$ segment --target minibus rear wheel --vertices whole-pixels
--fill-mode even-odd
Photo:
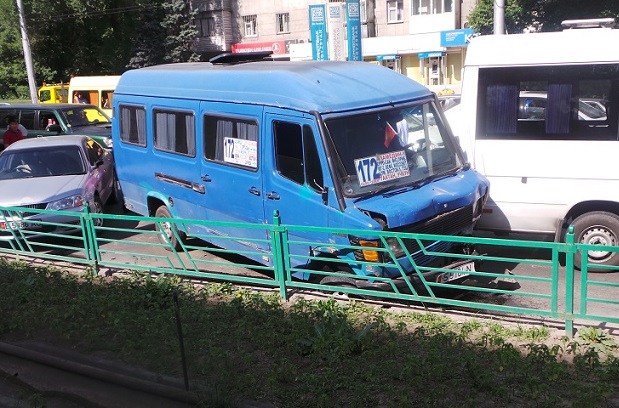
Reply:
[[[173,249],[178,250],[182,250],[182,242],[186,239],[185,233],[177,229],[176,223],[170,222],[163,222],[155,224],[155,230],[159,232],[162,230],[165,235],[159,233],[158,238],[160,243],[166,245],[165,249],[169,251]],[[162,205],[156,209],[155,217],[162,218],[173,218],[167,206]]]
[[[613,213],[600,211],[596,211],[583,214],[573,221],[574,229],[575,242],[583,244],[590,244],[613,247],[619,245],[619,216]],[[588,271],[597,272],[611,272],[611,269],[603,269],[595,266],[597,265],[614,266],[619,266],[619,252],[606,251],[602,248],[600,251],[588,250]],[[582,257],[582,251],[577,251],[574,256],[574,265],[577,269],[581,269]]]

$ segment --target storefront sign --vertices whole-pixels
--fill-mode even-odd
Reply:
[[[473,29],[467,28],[468,29],[463,29],[444,31],[441,32],[441,46],[443,47],[464,46],[468,44],[474,33]]]
[[[232,52],[235,53],[246,52],[250,52],[271,51],[274,55],[286,53],[286,48],[285,41],[276,41],[272,42],[267,42],[245,43],[238,43],[232,45]]]
[[[431,52],[424,52],[418,53],[418,58],[433,58],[445,56],[443,51],[433,51]]]

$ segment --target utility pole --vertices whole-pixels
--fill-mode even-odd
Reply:
[[[494,0],[494,35],[501,35],[505,34],[505,24],[504,20],[505,14],[505,0]]]
[[[32,103],[36,103],[38,99],[36,84],[35,78],[30,47],[29,38],[27,32],[23,10],[22,0],[16,0],[18,10],[19,18],[19,22],[22,40],[22,44],[25,62],[29,85],[30,92],[30,96]]]

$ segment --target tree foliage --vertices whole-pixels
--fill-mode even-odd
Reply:
[[[36,82],[67,82],[72,75],[103,75],[122,74],[125,70],[168,62],[198,61],[200,57],[191,51],[191,46],[195,40],[197,33],[194,23],[196,13],[188,8],[191,2],[182,0],[22,0],[24,15],[31,47]],[[28,80],[25,66],[16,0],[0,0],[0,57],[4,63],[0,66],[0,98],[28,97]]]
[[[505,0],[505,26],[507,33],[520,33],[526,31],[556,31],[562,29],[561,22],[565,20],[613,17],[619,21],[619,2],[608,0],[588,0],[585,5],[581,0]],[[480,0],[468,17],[469,25],[477,32],[483,34],[494,34],[494,0]]]

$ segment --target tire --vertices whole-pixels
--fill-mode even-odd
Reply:
[[[166,245],[165,249],[169,251],[173,250],[182,250],[182,243],[185,239],[185,234],[181,231],[179,231],[175,224],[171,222],[162,222],[161,226],[166,237],[161,234],[158,237],[160,243]],[[162,205],[156,209],[155,217],[162,218],[173,218],[167,206]],[[155,230],[160,232],[159,224],[155,224]]]
[[[320,280],[320,284],[345,288],[357,288],[356,284],[354,279],[350,278],[334,276],[328,276],[330,275],[324,277]],[[326,291],[334,295],[339,296],[350,298],[361,298],[357,295],[353,294],[349,294],[345,292],[331,291]]]
[[[615,214],[607,212],[591,212],[582,215],[576,218],[573,223],[574,227],[575,243],[596,244],[602,246],[619,246],[619,217]],[[619,252],[615,252],[600,250],[600,251],[588,251],[588,270],[594,272],[607,272],[612,271],[609,269],[602,269],[596,266],[619,266]],[[582,255],[581,251],[577,251],[574,257],[574,264],[577,269],[581,269],[582,259]]]
[[[113,185],[113,190],[109,198],[109,202],[112,204],[123,204],[123,196],[121,187],[118,179],[115,174],[114,176]]]
[[[103,212],[103,204],[101,200],[98,195],[95,195],[93,199],[93,203],[91,205],[90,210],[91,214],[102,214]],[[96,216],[93,220],[95,227],[102,227],[103,225],[103,218],[97,217]]]

